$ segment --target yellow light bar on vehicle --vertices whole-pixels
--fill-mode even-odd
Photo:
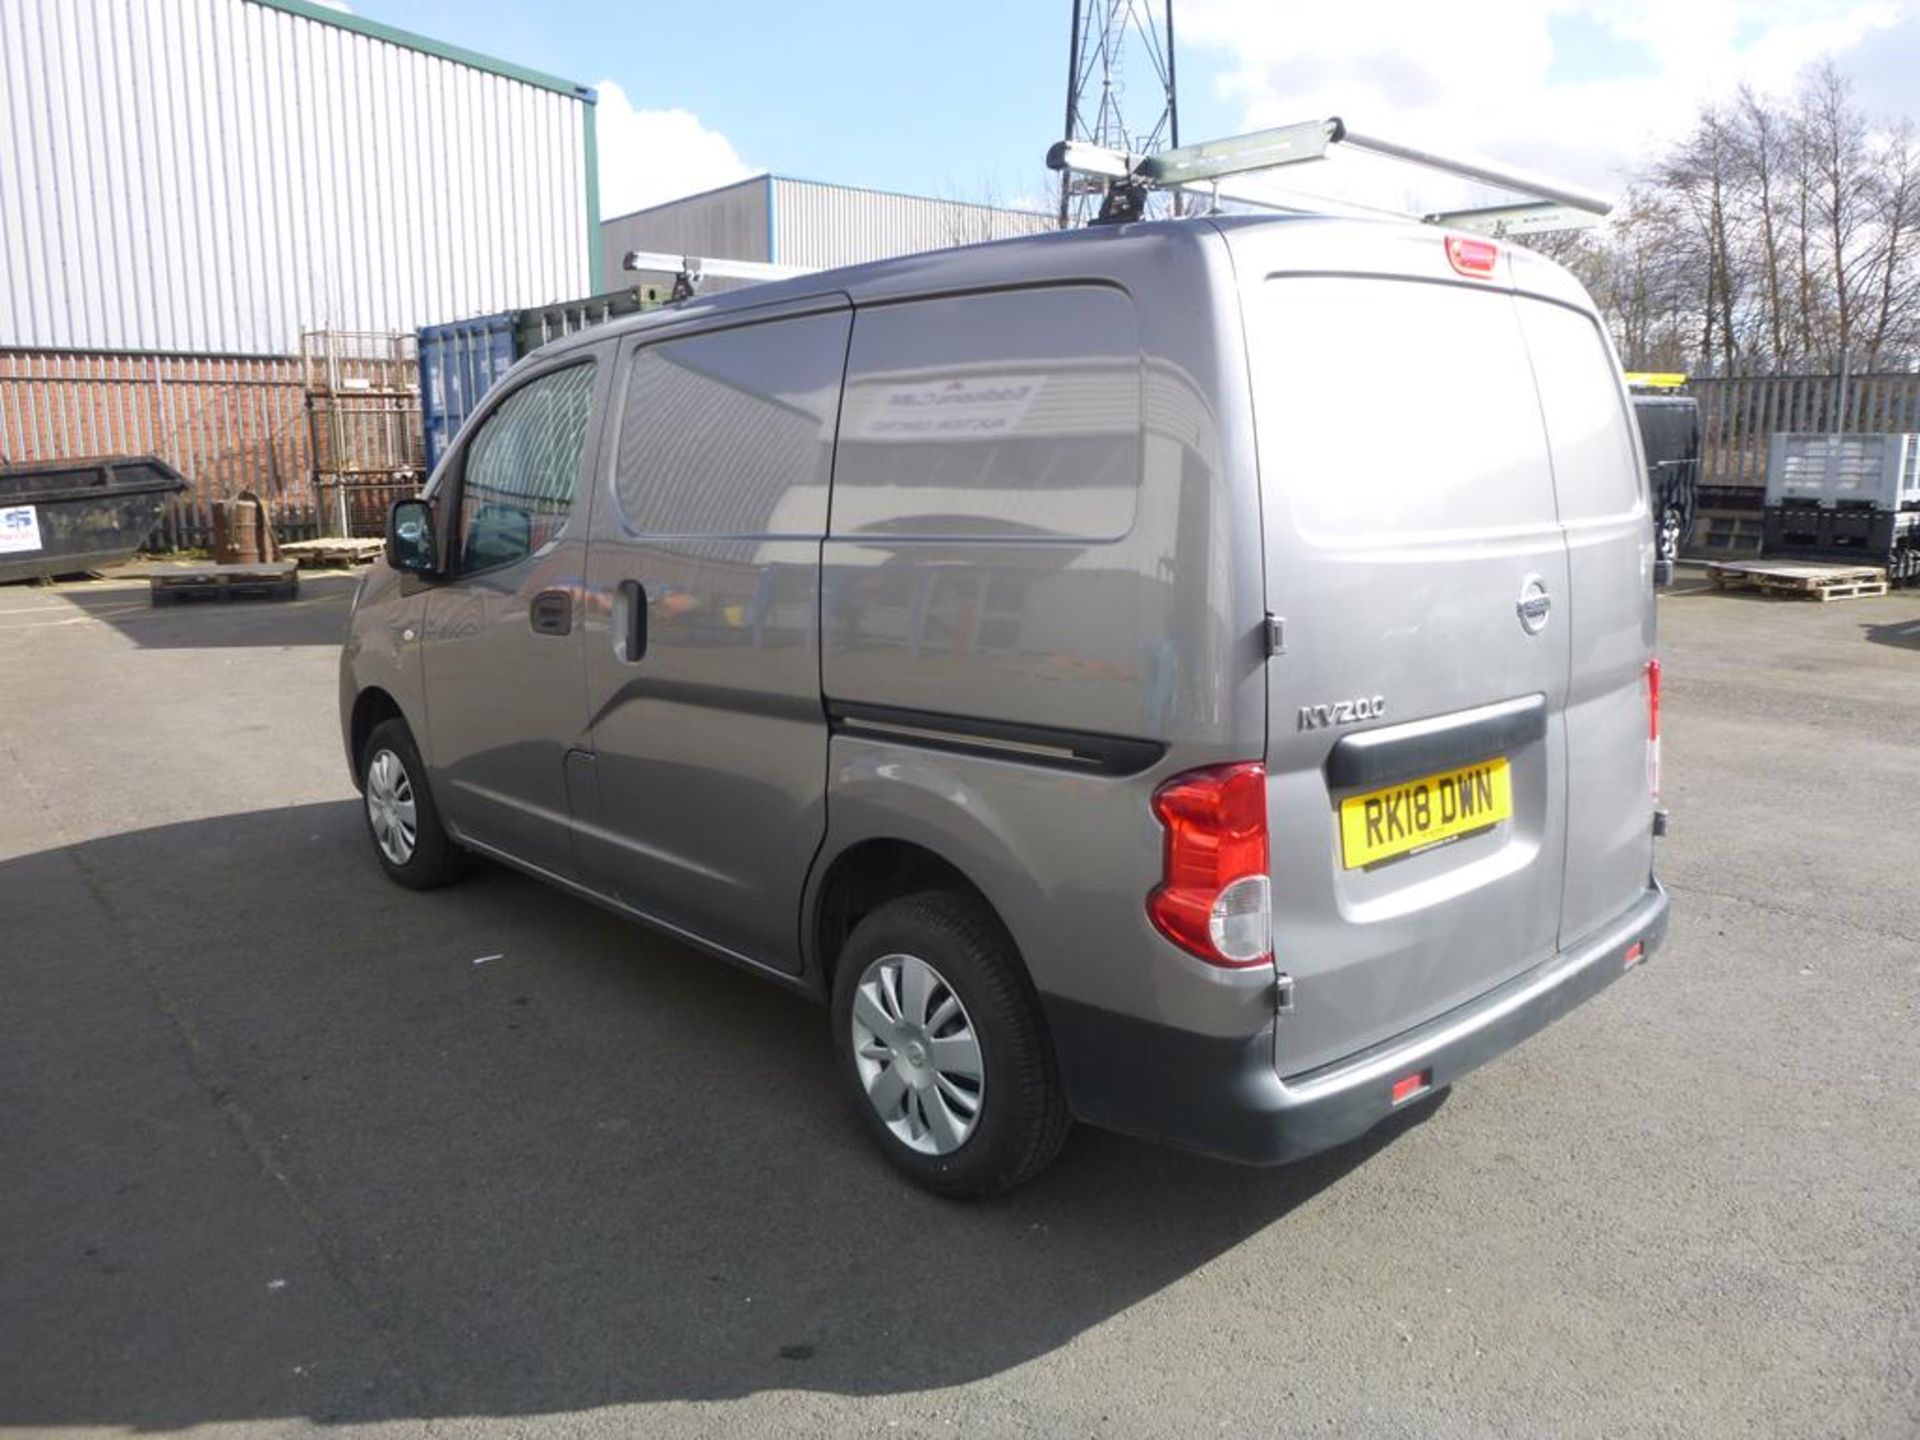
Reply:
[[[1626,372],[1624,378],[1630,387],[1657,389],[1675,389],[1684,387],[1688,382],[1689,376],[1684,373],[1662,372]]]

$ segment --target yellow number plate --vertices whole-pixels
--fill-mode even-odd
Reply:
[[[1493,825],[1513,814],[1509,762],[1502,757],[1475,765],[1351,797],[1340,804],[1340,820],[1345,868],[1358,868],[1423,849]]]

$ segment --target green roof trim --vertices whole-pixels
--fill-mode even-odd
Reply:
[[[260,6],[338,28],[584,101],[590,106],[597,102],[597,92],[591,87],[472,51],[308,0],[248,0]],[[597,217],[596,181],[589,158],[589,205]],[[589,111],[589,149],[592,145],[591,115]]]
[[[588,272],[591,291],[597,295],[605,289],[600,228],[599,160],[597,130],[597,106],[590,106],[583,112],[584,130],[583,144],[585,175],[586,234],[588,250]]]

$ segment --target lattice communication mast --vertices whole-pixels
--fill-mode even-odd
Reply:
[[[1145,156],[1179,144],[1172,0],[1074,0],[1064,142],[1085,144],[1130,156]],[[1087,221],[1101,206],[1106,183],[1062,169],[1058,220],[1062,228]],[[1161,203],[1177,206],[1176,196],[1163,198]]]

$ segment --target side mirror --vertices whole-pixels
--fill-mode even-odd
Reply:
[[[439,573],[438,551],[435,541],[431,508],[423,500],[409,499],[396,502],[391,509],[387,531],[385,557],[389,565],[398,572],[427,576]]]

